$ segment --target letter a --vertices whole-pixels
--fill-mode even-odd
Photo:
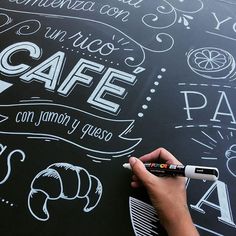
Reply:
[[[215,209],[220,211],[221,215],[218,219],[221,222],[235,228],[236,226],[233,220],[232,212],[231,210],[230,199],[229,199],[227,186],[224,182],[220,181],[215,181],[212,185],[203,196],[196,205],[192,205],[191,203],[190,207],[194,210],[198,211],[201,213],[205,214],[205,211],[201,208],[203,204],[204,204]],[[219,205],[216,204],[207,200],[216,188],[217,188],[218,199],[219,201]]]
[[[226,116],[230,116],[232,119],[231,123],[234,124],[236,124],[236,121],[231,107],[225,92],[223,91],[219,91],[217,92],[221,93],[220,99],[215,112],[213,119],[209,119],[212,121],[216,121],[219,122],[222,120],[216,119],[218,115]],[[228,112],[221,112],[219,111],[221,107],[221,106],[226,110],[227,107],[228,111],[230,112],[226,113]],[[224,105],[223,107],[222,101],[226,101],[225,102],[226,107],[225,109]]]
[[[59,51],[37,66],[21,76],[20,78],[24,81],[29,82],[33,80],[42,81],[45,83],[45,88],[50,90],[54,90],[61,72],[61,69],[63,65],[64,57],[65,54],[63,52]]]

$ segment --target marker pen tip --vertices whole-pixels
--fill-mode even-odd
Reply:
[[[123,167],[127,169],[131,169],[131,167],[129,163],[125,163],[124,162]]]

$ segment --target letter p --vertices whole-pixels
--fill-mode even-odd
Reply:
[[[191,111],[194,110],[199,110],[205,108],[207,104],[207,99],[204,94],[200,93],[201,92],[191,91],[181,91],[180,93],[184,94],[185,103],[185,107],[182,109],[186,110],[187,114],[187,120],[193,120],[193,118],[191,116]]]

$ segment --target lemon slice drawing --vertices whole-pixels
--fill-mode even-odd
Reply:
[[[199,75],[209,79],[225,79],[229,78],[230,80],[232,73],[234,76],[235,72],[235,60],[233,56],[228,52],[222,49],[211,47],[204,47],[206,48],[201,48],[194,50],[190,50],[190,51],[187,55],[187,61],[189,66],[192,71]]]

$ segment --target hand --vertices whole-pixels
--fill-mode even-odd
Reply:
[[[147,190],[151,201],[153,205],[156,210],[161,222],[166,229],[169,236],[194,236],[199,235],[197,231],[192,222],[192,220],[188,209],[187,202],[185,183],[185,178],[181,177],[158,177],[147,171],[142,162],[153,162],[182,165],[173,155],[163,148],[159,148],[154,151],[141,157],[139,159],[131,157],[129,161],[132,168],[133,174],[132,179],[131,186],[135,188],[139,187],[143,185]]]

